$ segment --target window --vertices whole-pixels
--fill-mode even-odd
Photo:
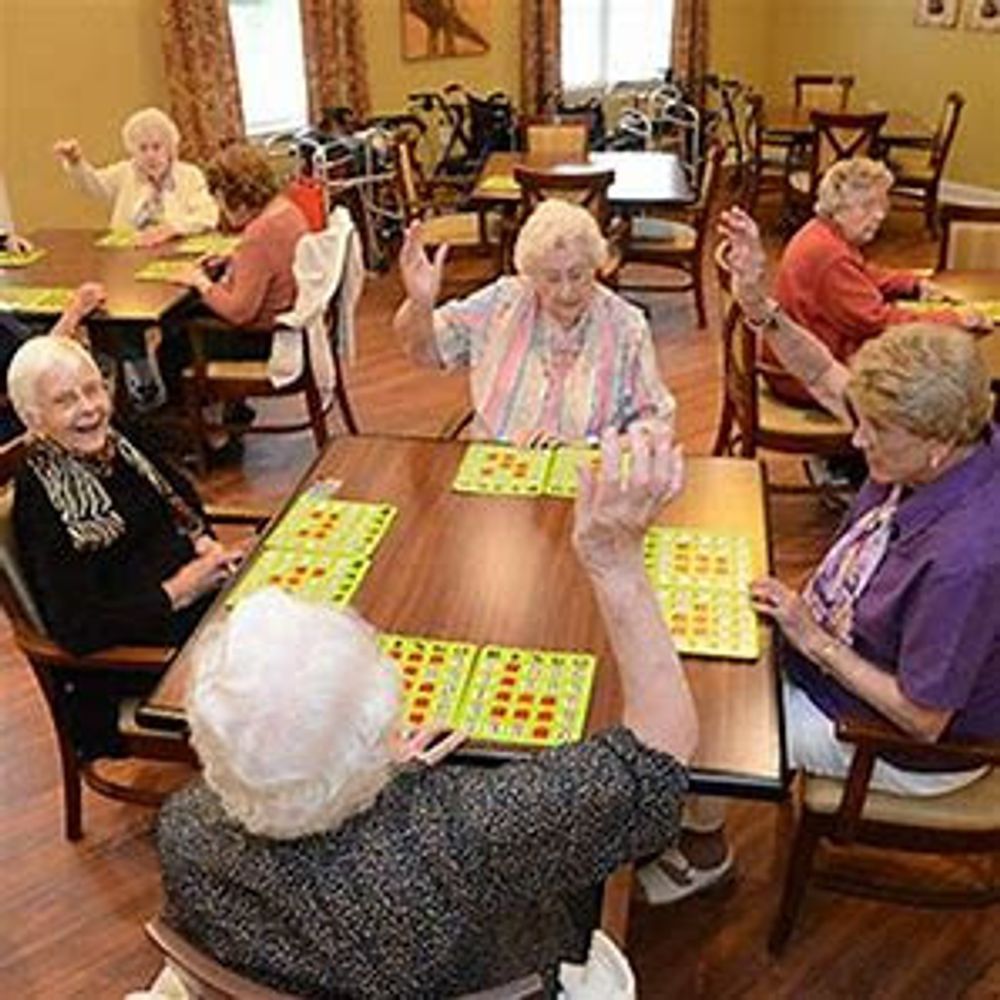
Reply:
[[[309,124],[299,0],[229,0],[229,13],[235,51],[243,112],[247,133],[253,135],[299,128]]]
[[[566,90],[608,86],[618,82],[648,80],[661,77],[669,66],[673,0],[562,0],[561,17],[561,67],[563,86]]]

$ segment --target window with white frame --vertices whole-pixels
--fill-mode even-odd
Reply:
[[[561,0],[561,71],[563,88],[567,91],[606,87],[619,82],[659,79],[669,67],[673,0]]]
[[[228,4],[245,125],[248,135],[257,135],[299,128],[309,124],[299,0],[229,0]]]

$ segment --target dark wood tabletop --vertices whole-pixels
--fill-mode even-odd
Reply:
[[[489,155],[473,189],[472,200],[482,206],[503,206],[520,201],[520,192],[513,179],[514,167],[520,165],[535,169],[578,171],[583,169],[614,170],[615,178],[609,190],[609,201],[618,208],[659,207],[664,208],[684,206],[694,202],[696,194],[687,179],[679,157],[674,153],[650,151],[618,151],[614,152],[591,152],[585,161],[548,155],[519,152],[496,152]]]
[[[459,442],[370,437],[343,437],[332,442],[305,476],[296,493],[318,479],[340,480],[342,498],[394,503],[399,513],[352,605],[380,630],[523,647],[591,651],[601,661],[588,724],[590,731],[602,729],[620,717],[620,697],[610,649],[588,582],[570,547],[572,502],[547,498],[503,498],[455,493],[450,488],[466,445]],[[701,718],[701,742],[693,768],[692,786],[705,792],[777,799],[783,792],[783,757],[781,720],[769,630],[762,629],[762,658],[754,663],[689,658],[684,661]],[[663,522],[744,533],[752,539],[754,570],[763,572],[768,564],[764,479],[758,463],[737,459],[695,458],[688,460],[685,492],[662,514]],[[175,726],[183,720],[183,704],[195,636],[181,652],[142,711],[143,721]],[[202,628],[226,613],[222,597],[207,615]]]
[[[922,118],[908,111],[866,105],[847,108],[848,113],[870,113],[888,110],[888,118],[880,133],[880,140],[900,145],[929,143],[933,135],[933,128]],[[812,129],[810,117],[811,111],[810,107],[766,103],[764,110],[764,130],[767,135],[782,138],[807,139]]]
[[[40,229],[29,236],[35,247],[47,251],[41,259],[25,267],[0,269],[0,299],[5,288],[21,286],[74,288],[85,281],[98,281],[104,285],[107,293],[107,303],[94,317],[108,323],[155,325],[173,307],[190,295],[185,287],[166,283],[135,280],[135,274],[143,265],[156,258],[178,256],[176,241],[156,248],[137,249],[101,248],[95,242],[105,233],[100,229]],[[29,310],[16,309],[17,314],[27,317],[52,313],[33,313]]]
[[[947,270],[933,274],[934,283],[953,296],[971,304],[984,301],[1000,302],[1000,270]],[[1000,327],[995,322],[993,332],[981,337],[979,343],[980,349],[989,370],[994,391],[1000,393]]]

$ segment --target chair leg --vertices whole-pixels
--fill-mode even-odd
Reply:
[[[184,386],[183,394],[188,426],[193,440],[197,473],[200,478],[206,476],[208,470],[207,435],[202,408],[200,393],[195,385],[189,383]]]
[[[702,276],[701,262],[697,261],[691,272],[698,324],[698,329],[704,329],[707,324],[705,303]]]
[[[322,450],[329,438],[322,402],[319,391],[314,379],[310,377],[305,387],[305,398],[309,421],[317,450]]]
[[[82,780],[77,759],[74,751],[67,740],[59,738],[59,749],[63,786],[64,830],[66,839],[72,842],[79,841],[83,837],[82,818]]]
[[[345,386],[343,365],[338,351],[334,349],[333,354],[336,380],[334,388],[334,392],[346,427],[350,434],[355,435],[359,433],[357,422]]]
[[[711,453],[714,457],[730,454],[731,448],[731,437],[734,415],[734,410],[731,402],[728,398],[724,398],[717,432]]]
[[[774,955],[778,955],[783,951],[792,930],[799,911],[820,836],[820,825],[803,809],[791,848],[780,902],[768,942],[768,950]]]

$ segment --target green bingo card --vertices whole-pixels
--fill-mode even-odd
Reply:
[[[27,251],[0,250],[0,268],[20,268],[29,266],[42,258],[46,255],[46,250],[39,248]]]
[[[753,574],[750,540],[747,536],[689,528],[655,527],[648,531],[644,543],[644,561],[669,628],[679,651],[686,654],[756,660],[759,655],[759,633],[757,619],[750,602],[749,587]]]
[[[192,267],[191,261],[187,259],[160,259],[149,262],[135,272],[135,278],[140,281],[169,282],[174,281],[177,277],[190,271]]]
[[[228,597],[226,606],[231,608],[251,594],[266,587],[274,586],[302,599],[342,607],[348,605],[364,578],[371,561],[363,556],[347,556],[332,559],[329,555],[266,548],[258,553],[249,569]]]
[[[73,288],[53,287],[10,286],[0,289],[0,305],[9,309],[51,314],[61,313],[68,305],[73,295]]]
[[[596,657],[587,653],[537,650],[491,645],[480,649],[468,681],[455,722],[473,738],[487,742],[543,747],[578,740],[583,736],[596,668]]]
[[[128,249],[136,246],[136,238],[137,234],[134,230],[126,229],[112,230],[102,236],[95,241],[96,246],[107,249]]]
[[[484,494],[514,496],[537,495],[542,493],[551,453],[537,449],[520,449],[508,445],[476,442],[467,447],[453,485],[454,491]]]
[[[457,709],[477,650],[473,644],[439,639],[408,636],[396,634],[381,634],[378,641],[381,648],[397,664],[403,679],[405,705],[404,715],[407,725],[427,728],[455,726]]]
[[[177,252],[185,254],[226,256],[231,254],[239,243],[241,238],[216,232],[209,232],[186,237],[176,248]]]
[[[336,552],[371,556],[389,529],[397,513],[396,508],[390,504],[350,501],[331,497],[326,489],[308,490],[299,497],[268,539],[267,546],[305,552],[330,553]]]

